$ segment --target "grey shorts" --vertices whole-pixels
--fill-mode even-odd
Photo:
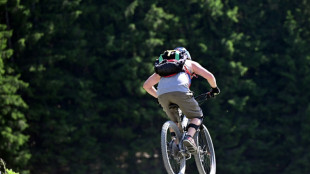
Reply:
[[[177,117],[176,113],[169,109],[169,105],[172,104],[177,104],[185,115],[186,115],[186,117],[190,119],[195,118],[201,118],[203,115],[201,108],[199,106],[198,102],[194,99],[193,94],[192,92],[170,92],[168,93],[163,94],[159,96],[158,95],[158,100],[161,105],[163,108],[163,109],[171,120],[177,122]]]

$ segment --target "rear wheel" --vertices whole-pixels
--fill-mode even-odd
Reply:
[[[171,121],[167,121],[163,126],[162,128],[161,137],[161,147],[163,159],[166,170],[169,174],[177,174],[181,173],[181,174],[185,173],[185,158],[181,155],[174,151],[173,152],[172,146],[174,142],[180,142],[182,136],[179,130],[179,129],[175,123]],[[172,130],[176,134],[175,141],[171,135]]]
[[[195,136],[195,141],[197,145],[197,153],[195,156],[195,160],[197,167],[198,170],[200,174],[215,174],[216,172],[216,164],[215,153],[211,137],[207,129],[204,125],[202,125],[202,129],[200,131],[199,130]]]

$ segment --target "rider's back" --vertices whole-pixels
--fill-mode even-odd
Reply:
[[[191,82],[191,77],[188,73],[184,72],[181,72],[177,74],[170,77],[161,77],[157,89],[157,95],[159,96],[166,93],[173,92],[177,92],[175,91],[182,92],[187,92],[191,91],[189,89]],[[191,66],[191,61],[189,60],[187,60],[184,65],[186,68],[190,73],[191,75],[193,72]]]

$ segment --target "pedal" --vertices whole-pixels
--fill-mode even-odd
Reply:
[[[183,157],[187,160],[191,158],[191,153],[190,153],[187,151],[183,150],[178,153],[182,156],[179,157],[183,158]]]

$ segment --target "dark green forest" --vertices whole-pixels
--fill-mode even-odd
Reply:
[[[175,1],[147,0],[0,0],[0,156],[6,163],[6,167],[22,174],[158,174],[165,173],[160,150],[160,135],[161,125],[168,119],[156,99],[146,93],[142,87],[145,80],[154,72],[153,65],[156,58],[165,50],[181,46],[186,47],[191,54],[192,58],[214,74],[222,93],[214,99],[209,100],[201,106],[205,116],[204,123],[208,128],[212,137],[215,149],[217,162],[217,174],[310,174],[310,153],[308,152],[310,139],[310,1],[304,0],[181,0]],[[201,77],[193,80],[191,89],[197,94],[209,91],[211,86]],[[188,161],[187,173],[198,173],[194,163]]]

